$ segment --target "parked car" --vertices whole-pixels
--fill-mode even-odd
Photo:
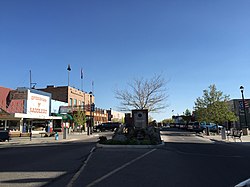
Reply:
[[[176,128],[175,123],[170,123],[170,128],[175,128],[175,126]]]
[[[194,130],[193,129],[193,126],[194,122],[188,122],[186,126],[187,126],[187,130],[190,131]]]
[[[211,132],[217,132],[219,131],[224,127],[213,123],[210,123],[209,130]]]
[[[207,127],[209,131],[212,132],[216,132],[220,131],[223,127],[223,126],[218,125],[214,123],[207,123],[205,121],[202,125],[202,128],[205,130]]]
[[[182,129],[186,129],[186,125],[183,121],[183,123],[179,123],[179,128]]]
[[[93,130],[94,132],[98,132],[98,131],[100,132],[108,130],[109,131],[114,131],[115,129],[120,127],[121,125],[121,123],[117,122],[105,122],[107,123],[102,123],[98,125],[94,126]]]
[[[204,127],[204,123],[202,122],[194,122],[193,125],[193,129],[191,130],[197,133],[202,132],[204,129],[203,125]]]
[[[175,128],[179,128],[179,123],[175,123]]]

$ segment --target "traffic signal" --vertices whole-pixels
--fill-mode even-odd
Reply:
[[[94,112],[95,110],[95,104],[93,102],[91,105],[91,112]]]

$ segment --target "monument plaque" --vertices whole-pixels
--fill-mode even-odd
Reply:
[[[134,125],[137,128],[146,128],[148,125],[148,110],[144,109],[142,110],[132,110],[132,117]]]

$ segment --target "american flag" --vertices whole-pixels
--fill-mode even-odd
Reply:
[[[83,68],[81,68],[81,79],[83,79]]]
[[[245,106],[245,108],[249,108],[249,105],[247,100],[244,100]]]
[[[244,109],[244,106],[242,101],[239,101],[239,107],[240,109]],[[249,106],[248,101],[244,100],[245,106],[245,108],[249,108]]]

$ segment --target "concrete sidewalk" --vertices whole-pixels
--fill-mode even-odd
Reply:
[[[60,132],[58,140],[55,139],[55,137],[41,137],[41,135],[33,135],[31,140],[30,141],[30,137],[15,137],[11,138],[9,142],[8,141],[4,142],[0,142],[0,148],[7,147],[15,146],[19,145],[34,145],[43,144],[58,143],[62,143],[66,142],[75,141],[85,140],[92,139],[97,142],[99,140],[99,136],[101,136],[97,133],[93,133],[92,135],[87,135],[87,133],[86,132],[82,133],[72,133],[67,135],[66,139],[63,139],[63,136]]]
[[[209,136],[205,134],[199,134],[198,136],[208,139],[210,139],[212,141],[218,141],[228,143],[240,143],[246,145],[250,145],[250,135],[242,135],[241,137],[242,143],[239,138],[234,139],[230,136],[226,136],[226,139],[222,139],[222,135],[220,134],[210,134]]]

